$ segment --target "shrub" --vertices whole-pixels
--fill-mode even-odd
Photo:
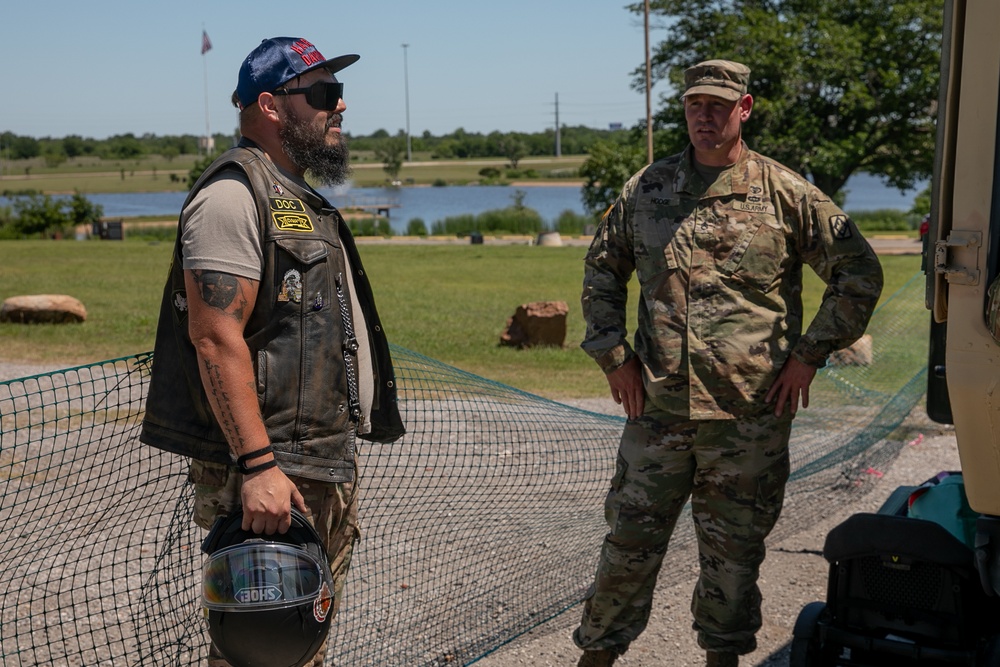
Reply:
[[[536,234],[544,229],[544,222],[538,212],[530,208],[517,205],[500,209],[487,210],[475,216],[468,214],[449,217],[434,223],[432,227],[434,234],[463,236],[474,231],[496,234],[506,233],[517,234]]]
[[[407,229],[407,235],[412,236],[418,236],[422,237],[427,236],[427,228],[425,222],[420,218],[413,218],[408,222]]]
[[[366,218],[362,219],[352,219],[347,221],[349,229],[354,236],[374,236],[391,237],[393,234],[389,221],[384,218]]]
[[[856,211],[848,212],[851,218],[862,232],[887,231],[903,231],[914,229],[916,225],[910,218],[914,218],[915,222],[920,222],[913,215],[896,209],[879,209],[870,211]]]
[[[596,217],[589,215],[580,215],[571,210],[567,209],[562,212],[555,221],[555,228],[561,235],[570,236],[581,236],[589,233],[588,227],[596,224]]]

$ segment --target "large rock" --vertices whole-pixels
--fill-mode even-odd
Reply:
[[[512,317],[508,319],[505,331],[501,335],[499,344],[522,348],[540,345],[563,346],[566,333],[566,317],[568,313],[567,303],[560,301],[541,301],[519,305]]]
[[[833,352],[828,359],[828,363],[833,366],[868,366],[872,364],[873,358],[873,341],[872,336],[868,334],[864,334],[860,339],[847,348]]]
[[[87,314],[84,305],[77,299],[68,295],[50,294],[14,296],[7,298],[0,307],[0,322],[29,323],[77,323],[86,321]]]

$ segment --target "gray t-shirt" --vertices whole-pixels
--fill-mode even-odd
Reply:
[[[181,213],[180,219],[183,266],[184,270],[203,270],[224,272],[257,281],[263,276],[263,253],[259,231],[257,210],[249,180],[243,172],[236,170],[224,170],[208,180]],[[371,431],[370,417],[374,391],[374,375],[367,328],[353,282],[353,275],[346,249],[342,249],[348,278],[355,335],[358,341],[358,385],[362,419],[358,426],[358,433],[365,434]],[[311,187],[302,179],[281,169],[283,175],[307,190]]]

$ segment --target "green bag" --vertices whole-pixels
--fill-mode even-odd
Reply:
[[[913,491],[909,498],[908,517],[931,521],[944,527],[955,537],[970,548],[975,547],[976,521],[979,514],[970,508],[964,489],[964,480],[960,472],[942,472]]]

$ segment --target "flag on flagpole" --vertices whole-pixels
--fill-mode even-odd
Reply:
[[[207,52],[212,48],[212,44],[206,32],[203,29],[202,39],[201,54],[203,55]]]

